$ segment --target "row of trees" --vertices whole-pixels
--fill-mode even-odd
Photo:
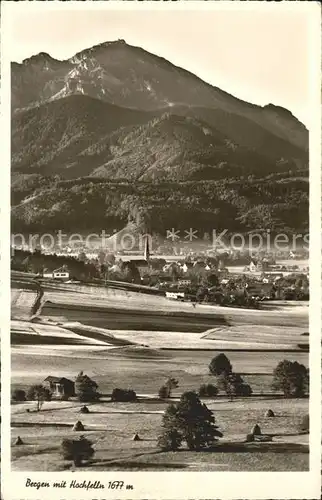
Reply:
[[[210,383],[201,385],[198,392],[199,397],[214,397],[218,395],[219,391],[224,391],[231,400],[235,397],[246,397],[251,396],[253,392],[251,386],[245,382],[240,374],[233,371],[232,364],[225,354],[221,353],[213,358],[209,365],[209,373],[215,377],[216,385]],[[296,361],[282,360],[276,367],[273,373],[272,389],[275,391],[282,391],[285,397],[289,398],[294,397],[303,397],[308,393],[309,385],[309,370],[303,365]],[[172,390],[178,387],[179,383],[175,378],[171,377],[159,388],[159,398],[170,398],[172,394]]]
[[[285,397],[289,398],[294,397],[305,397],[309,389],[309,369],[296,361],[284,360],[279,362],[274,370],[273,375],[272,389],[275,391],[282,391]],[[233,372],[232,366],[225,354],[222,353],[213,358],[209,366],[210,373],[216,377],[218,388],[223,389],[232,400],[232,396],[249,396],[253,393],[249,384],[245,383],[241,376],[237,373]]]
[[[18,402],[29,401],[36,401],[37,407],[37,411],[40,411],[45,401],[50,401],[52,398],[52,393],[50,389],[40,384],[32,385],[27,391],[20,389],[14,390],[12,394],[12,401]],[[81,402],[96,402],[100,399],[101,395],[98,391],[98,384],[87,375],[81,371],[77,376],[75,380],[75,392],[77,399]],[[124,402],[137,401],[137,394],[131,389],[126,389],[114,388],[111,394],[111,400],[114,401]],[[62,398],[67,400],[68,396],[63,397]]]
[[[231,363],[225,354],[221,353],[213,358],[209,365],[209,373],[215,377],[216,385],[210,383],[201,385],[198,392],[199,397],[215,397],[220,391],[224,391],[231,400],[235,397],[248,397],[252,395],[252,389],[250,385],[245,382],[239,373],[234,372]],[[276,367],[273,373],[272,389],[275,391],[282,391],[285,397],[289,398],[294,397],[303,397],[307,394],[309,387],[309,369],[296,361],[282,360]],[[75,392],[79,401],[84,402],[94,402],[99,400],[101,395],[98,391],[98,387],[97,383],[81,371],[77,376],[75,382]],[[12,393],[12,401],[24,401],[28,400],[37,402],[37,411],[39,411],[45,401],[50,401],[52,397],[52,393],[48,388],[38,384],[30,387],[27,392],[21,389],[17,389]],[[137,401],[137,397],[136,392],[131,389],[126,389],[114,388],[110,397],[112,401],[126,402]],[[177,388],[179,384],[177,379],[170,377],[166,381],[160,388],[158,392],[159,397],[163,399],[167,399],[171,398],[173,389]]]

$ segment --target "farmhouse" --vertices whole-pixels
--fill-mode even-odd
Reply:
[[[49,376],[44,380],[43,385],[47,388],[52,392],[52,398],[59,398],[70,397],[75,395],[75,386],[74,382],[64,377]]]
[[[68,269],[64,266],[61,267],[56,269],[52,271],[50,271],[46,269],[43,272],[43,276],[44,278],[59,279],[66,279],[68,280],[70,276]]]
[[[184,299],[185,294],[183,293],[185,292],[168,292],[167,290],[166,295],[166,297],[172,299]]]
[[[187,286],[191,285],[191,280],[189,279],[179,279],[178,282],[179,286]]]

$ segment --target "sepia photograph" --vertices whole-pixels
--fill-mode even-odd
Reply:
[[[7,13],[6,55],[10,63],[10,280],[10,468],[13,473],[76,473],[51,482],[26,474],[22,483],[30,495],[69,488],[69,493],[131,495],[135,483],[121,479],[124,472],[310,472],[310,360],[311,332],[309,318],[312,272],[310,256],[310,182],[312,166],[309,145],[312,123],[310,9],[273,9],[137,8],[132,4],[107,9],[70,7],[22,9],[16,3]],[[116,472],[111,478],[90,474]],[[317,351],[322,341],[314,337]]]

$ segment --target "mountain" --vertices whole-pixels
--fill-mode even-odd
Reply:
[[[305,151],[283,139],[277,137],[248,119],[219,110],[196,107],[177,106],[172,108],[171,114],[168,110],[143,111],[120,107],[83,95],[72,95],[31,108],[15,111],[12,120],[12,170],[24,173],[39,173],[43,175],[60,175],[65,178],[75,178],[87,175],[97,175],[106,177],[154,180],[187,180],[192,176],[196,179],[213,179],[220,176],[242,175],[280,171],[281,165],[290,169],[303,167],[307,160]]]
[[[87,95],[119,106],[145,110],[154,110],[180,104],[192,107],[197,106],[221,110],[249,118],[270,132],[304,149],[308,148],[307,130],[289,111],[281,107],[272,105],[261,107],[240,100],[217,88],[206,83],[191,73],[174,65],[168,61],[139,48],[126,44],[124,40],[113,42],[107,42],[82,51],[66,61],[57,61],[44,52],[26,59],[21,64],[12,62],[12,104],[14,109],[38,105],[47,101],[78,93]]]
[[[233,189],[234,200],[240,188],[240,202],[229,209],[226,201],[222,217],[233,216],[239,218],[239,230],[249,230],[250,226],[261,223],[265,212],[264,220],[274,219],[277,227],[283,226],[291,228],[299,224],[288,217],[285,202],[293,206],[293,196],[289,189],[292,185],[300,199],[301,212],[299,226],[306,227],[308,215],[307,201],[308,131],[288,110],[271,104],[263,107],[244,102],[204,82],[196,76],[162,58],[119,40],[101,44],[85,50],[64,61],[55,60],[49,54],[41,53],[19,63],[12,63],[12,188],[13,220],[16,228],[21,223],[24,229],[36,226],[64,224],[70,228],[84,224],[90,229],[92,221],[86,201],[90,200],[90,210],[98,214],[98,206],[107,214],[108,223],[120,227],[145,213],[146,220],[156,207],[165,214],[167,195],[157,202],[154,190],[149,188],[150,200],[143,196],[140,183],[169,183],[181,193],[178,211],[186,207],[184,183],[190,182],[208,197],[202,183],[211,183],[218,197],[200,211],[204,216],[217,213],[223,197],[231,192],[231,182],[240,187]],[[263,191],[271,193],[272,199],[261,203],[252,188],[245,197],[241,193],[241,185],[254,184],[254,178]],[[285,183],[286,197],[279,198],[279,190],[266,189],[266,183]],[[78,195],[68,202],[65,189],[69,181],[78,187]],[[111,206],[103,190],[112,186],[113,194],[123,207]],[[77,204],[87,206],[87,216],[81,221],[77,219],[82,209],[74,211]],[[97,201],[91,199],[92,184],[100,186]],[[200,205],[192,203],[189,211],[198,213]],[[285,208],[274,211],[273,206],[282,203]],[[122,189],[128,182],[131,195]],[[158,221],[156,225],[160,231],[163,225]],[[219,185],[224,192],[218,196]]]
[[[49,102],[39,106],[18,111],[12,115],[12,170],[24,173],[40,173],[46,175],[60,174],[64,177],[75,178],[91,173],[97,160],[97,166],[106,160],[112,156],[107,147],[105,156],[97,154],[94,161],[91,151],[97,143],[101,142],[115,130],[130,125],[144,123],[153,117],[152,113],[145,112],[123,108],[86,96],[78,95],[72,95],[65,98]]]

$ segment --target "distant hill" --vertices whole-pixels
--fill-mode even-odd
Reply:
[[[89,148],[94,148],[95,144],[101,143],[114,131],[125,126],[147,122],[153,115],[147,112],[122,108],[84,95],[72,95],[65,98],[49,102],[39,106],[25,110],[19,110],[12,116],[12,171],[23,173],[39,173],[45,175],[52,175],[59,174],[67,178],[77,178],[91,173],[95,167],[100,165],[112,157],[107,142],[103,154],[93,155]]]
[[[16,204],[12,208],[12,231],[17,232],[43,232],[61,230],[68,232],[99,232],[103,229],[109,232],[127,227],[130,233],[135,233],[135,227],[141,228],[142,232],[147,231],[157,233],[165,237],[167,229],[175,228],[183,231],[193,228],[197,230],[200,237],[214,229],[245,233],[270,229],[272,236],[282,231],[290,235],[295,232],[303,234],[308,232],[308,204],[309,184],[305,177],[285,177],[285,174],[272,174],[262,179],[253,178],[227,179],[208,181],[170,182],[159,183],[145,182],[112,181],[100,178],[82,178],[77,180],[59,181],[47,178],[47,183],[42,186],[43,178],[36,175],[29,189],[29,196],[25,192],[22,200],[18,198],[18,181],[15,181]]]
[[[153,54],[120,40],[102,44],[83,51],[65,61],[57,61],[44,52],[12,66],[12,218],[14,230],[40,228],[90,228],[103,224],[120,229],[130,222],[149,226],[156,231],[163,232],[175,214],[185,221],[192,220],[206,228],[217,218],[225,227],[242,231],[256,230],[259,226],[293,230],[308,227],[308,131],[288,110],[272,104],[262,107],[244,102],[204,82],[194,75]],[[176,193],[177,201],[171,199],[170,189]]]

